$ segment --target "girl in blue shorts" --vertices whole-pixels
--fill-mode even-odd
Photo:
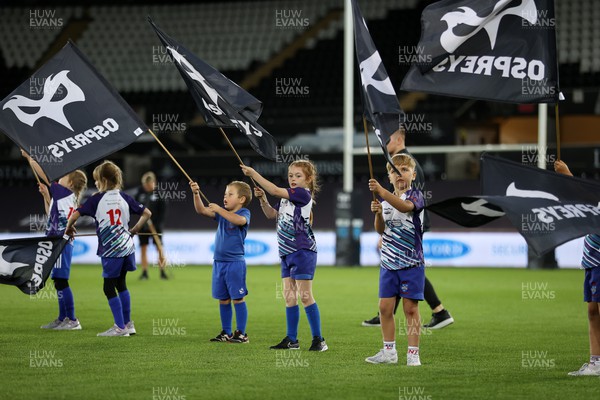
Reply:
[[[98,334],[98,336],[129,336],[136,333],[134,325],[130,318],[131,310],[130,294],[126,285],[126,272],[136,270],[135,259],[135,249],[132,236],[137,233],[151,216],[151,212],[141,204],[128,195],[120,191],[123,181],[121,169],[111,161],[105,161],[94,169],[93,176],[99,192],[90,197],[83,205],[78,208],[68,220],[66,234],[73,236],[75,232],[74,225],[80,216],[89,216],[95,219],[98,241],[98,254],[101,258],[104,282],[104,292],[106,296],[114,318],[114,325],[106,331]],[[141,215],[134,228],[128,228],[131,213]]]
[[[383,202],[375,201],[371,202],[371,209],[375,214],[375,230],[382,235],[380,279],[379,283],[380,315],[383,340],[383,349],[373,356],[366,358],[367,362],[375,364],[384,363],[398,363],[398,358],[396,348],[394,310],[397,297],[401,297],[405,316],[408,343],[407,366],[420,366],[419,343],[421,322],[417,302],[424,299],[424,286],[425,280],[422,244],[422,230],[424,198],[421,192],[411,186],[416,176],[416,162],[409,154],[397,154],[391,158],[396,170],[388,164],[388,177],[394,188],[394,194],[385,189],[374,179],[369,180],[369,189],[381,198]]]
[[[590,359],[589,363],[584,363],[582,367],[576,371],[569,372],[568,376],[600,376],[600,234],[587,234],[584,240],[584,248],[581,265],[585,271],[584,284],[584,300],[587,304],[589,331],[590,353]],[[554,166],[556,172],[571,176],[573,175],[564,161],[558,160]]]
[[[33,169],[45,184],[39,184],[39,190],[44,199],[45,211],[48,216],[46,236],[64,236],[67,221],[78,205],[81,195],[85,191],[87,184],[87,178],[84,172],[80,170],[74,171],[62,177],[57,181],[50,184],[46,175],[37,162],[22,150],[22,154],[28,161]],[[73,247],[73,243],[69,242],[64,248],[51,273],[57,295],[59,307],[59,314],[57,318],[48,324],[40,326],[43,329],[68,330],[82,330],[81,324],[75,315],[74,297],[69,284]]]
[[[321,325],[319,309],[312,294],[312,281],[315,273],[317,258],[317,249],[312,227],[312,213],[313,198],[318,191],[317,172],[313,163],[307,160],[298,160],[291,163],[288,168],[288,176],[289,188],[281,188],[266,179],[253,169],[242,164],[242,172],[256,181],[263,189],[255,187],[255,195],[260,201],[261,208],[268,219],[277,219],[277,234],[283,283],[283,292],[286,304],[287,335],[280,343],[271,347],[271,349],[299,349],[298,332],[299,316],[298,295],[304,307],[313,337],[310,351],[325,351],[329,348],[321,334]],[[265,195],[265,191],[281,200],[274,208],[270,205]]]

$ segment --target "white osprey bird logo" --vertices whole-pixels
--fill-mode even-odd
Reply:
[[[0,275],[7,276],[12,276],[15,269],[28,266],[28,264],[21,263],[17,262],[9,262],[4,259],[3,254],[3,253],[7,247],[8,246],[0,246]]]
[[[479,17],[475,11],[468,7],[460,7],[455,11],[451,11],[445,14],[441,17],[441,21],[445,21],[448,25],[446,30],[442,34],[440,38],[441,45],[448,53],[452,53],[461,45],[473,36],[483,29],[487,32],[492,50],[495,46],[500,22],[505,15],[515,15],[524,19],[534,25],[537,21],[537,8],[534,0],[524,0],[517,6],[505,8],[512,0],[501,0],[495,4],[493,11],[486,17]],[[473,31],[466,35],[462,36],[456,35],[453,30],[460,25],[466,25],[476,27]]]
[[[378,52],[376,51],[368,58],[360,63],[359,67],[365,92],[366,92],[369,85],[375,87],[373,88],[382,93],[395,96],[396,94],[391,83],[389,76],[382,80],[381,81],[373,79],[374,76],[382,62],[381,58]]]
[[[396,94],[390,80],[389,76],[384,79],[385,80],[380,81],[373,79],[373,77],[382,63],[382,60],[377,50],[370,56],[361,62],[359,66],[363,86],[366,93],[369,85],[374,87],[378,91],[382,93],[395,96]],[[368,28],[363,17],[362,22],[368,32]]]
[[[218,107],[218,98],[221,97],[217,91],[211,86],[208,83],[202,74],[196,70],[192,64],[174,48],[170,46],[166,47],[171,53],[173,57],[179,64],[183,66],[187,69],[186,73],[194,80],[200,83],[210,98],[214,105]]]
[[[559,201],[558,197],[550,193],[536,190],[518,189],[515,184],[515,182],[511,182],[507,188],[505,196],[509,197],[532,198],[546,199],[554,201]],[[479,199],[471,203],[461,203],[461,207],[468,213],[472,215],[482,215],[490,217],[502,217],[505,213],[501,211],[498,211],[485,207],[489,203],[484,199]]]
[[[69,104],[74,102],[85,101],[85,95],[81,89],[67,77],[69,70],[64,70],[54,75],[51,74],[44,82],[43,97],[38,100],[31,99],[24,96],[18,95],[14,96],[4,104],[3,110],[9,108],[21,122],[32,127],[40,118],[46,117],[53,120],[72,131],[73,130],[64,113],[64,107]],[[68,90],[67,94],[62,100],[52,101],[53,96],[55,95],[61,85]],[[23,111],[23,108],[38,108],[38,112],[31,114]]]

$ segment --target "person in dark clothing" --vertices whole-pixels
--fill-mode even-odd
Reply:
[[[432,284],[426,277],[425,280],[424,295],[425,299],[432,311],[432,318],[430,322],[423,327],[433,329],[440,329],[453,323],[454,319],[444,307],[441,301],[438,297]],[[387,149],[391,156],[398,154],[410,154],[405,146],[405,130],[402,128],[390,135],[390,139],[387,145]],[[424,186],[425,178],[421,165],[416,161],[416,178],[413,184],[424,193]],[[363,321],[362,326],[380,326],[379,312],[376,316],[370,319]],[[427,210],[424,210],[424,217],[423,232],[429,231],[430,225],[430,219]],[[394,313],[395,314],[400,303],[400,298],[397,298]],[[381,238],[378,245],[381,246]]]
[[[160,279],[168,279],[165,271],[166,261],[164,253],[164,249],[159,248],[155,240],[153,235],[149,235],[151,233],[150,224],[153,224],[157,234],[161,234],[163,230],[163,225],[165,213],[165,202],[159,198],[155,191],[157,181],[154,172],[146,172],[141,179],[142,185],[135,196],[135,200],[139,202],[152,211],[152,220],[147,222],[139,233],[146,233],[147,235],[138,235],[140,245],[142,273],[139,279],[144,280],[148,279],[148,264],[147,249],[151,239],[159,254]],[[162,246],[162,238],[159,239]]]

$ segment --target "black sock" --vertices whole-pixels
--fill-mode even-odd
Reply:
[[[432,310],[441,305],[441,302],[437,296],[436,292],[431,283],[426,276],[425,280],[424,291],[424,297],[429,306]]]

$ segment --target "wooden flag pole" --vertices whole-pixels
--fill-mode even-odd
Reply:
[[[174,157],[163,144],[153,132],[152,130],[148,129],[149,132],[159,144],[168,155],[186,177],[190,183],[194,181],[191,178],[182,167]],[[210,203],[210,202],[203,192],[199,189],[199,192],[203,199],[208,203]]]
[[[42,183],[39,177],[39,176],[31,164],[30,162],[29,164],[31,168],[35,178],[38,184],[41,185]]]
[[[153,223],[151,219],[148,219],[147,222],[148,226],[153,238],[155,244],[158,250],[159,256],[159,267],[164,268],[166,265],[166,258],[163,247],[162,242]]]
[[[363,116],[363,124],[366,141],[367,153],[368,157],[368,161],[370,176],[371,179],[374,179],[374,175],[373,170],[372,161],[369,142],[368,135],[368,129],[366,119],[364,115]],[[374,192],[372,192],[373,200],[376,201],[376,197]]]
[[[138,233],[134,235],[141,236],[149,236],[151,235],[162,236],[162,233]],[[74,237],[82,237],[93,236],[97,236],[97,233],[88,233],[86,234],[75,234]]]
[[[219,129],[223,136],[226,140],[229,146],[234,153],[241,165],[245,165],[244,164],[236,150],[232,144],[228,137],[221,126]]]
[[[31,156],[28,154],[22,149],[19,150],[21,150],[21,154],[25,154],[27,156],[25,157],[29,165],[38,184],[40,184],[42,183],[39,177],[39,176],[35,170],[35,169],[31,162]]]
[[[559,105],[558,100],[555,104],[555,121],[556,135],[557,155],[557,159],[561,161],[561,156],[560,135],[560,130],[559,109]]]
[[[222,127],[219,127],[219,129],[226,140],[231,149],[234,153],[241,165],[245,165],[237,152],[233,145],[224,131]],[[257,183],[251,178],[250,178],[255,187],[258,187]]]

